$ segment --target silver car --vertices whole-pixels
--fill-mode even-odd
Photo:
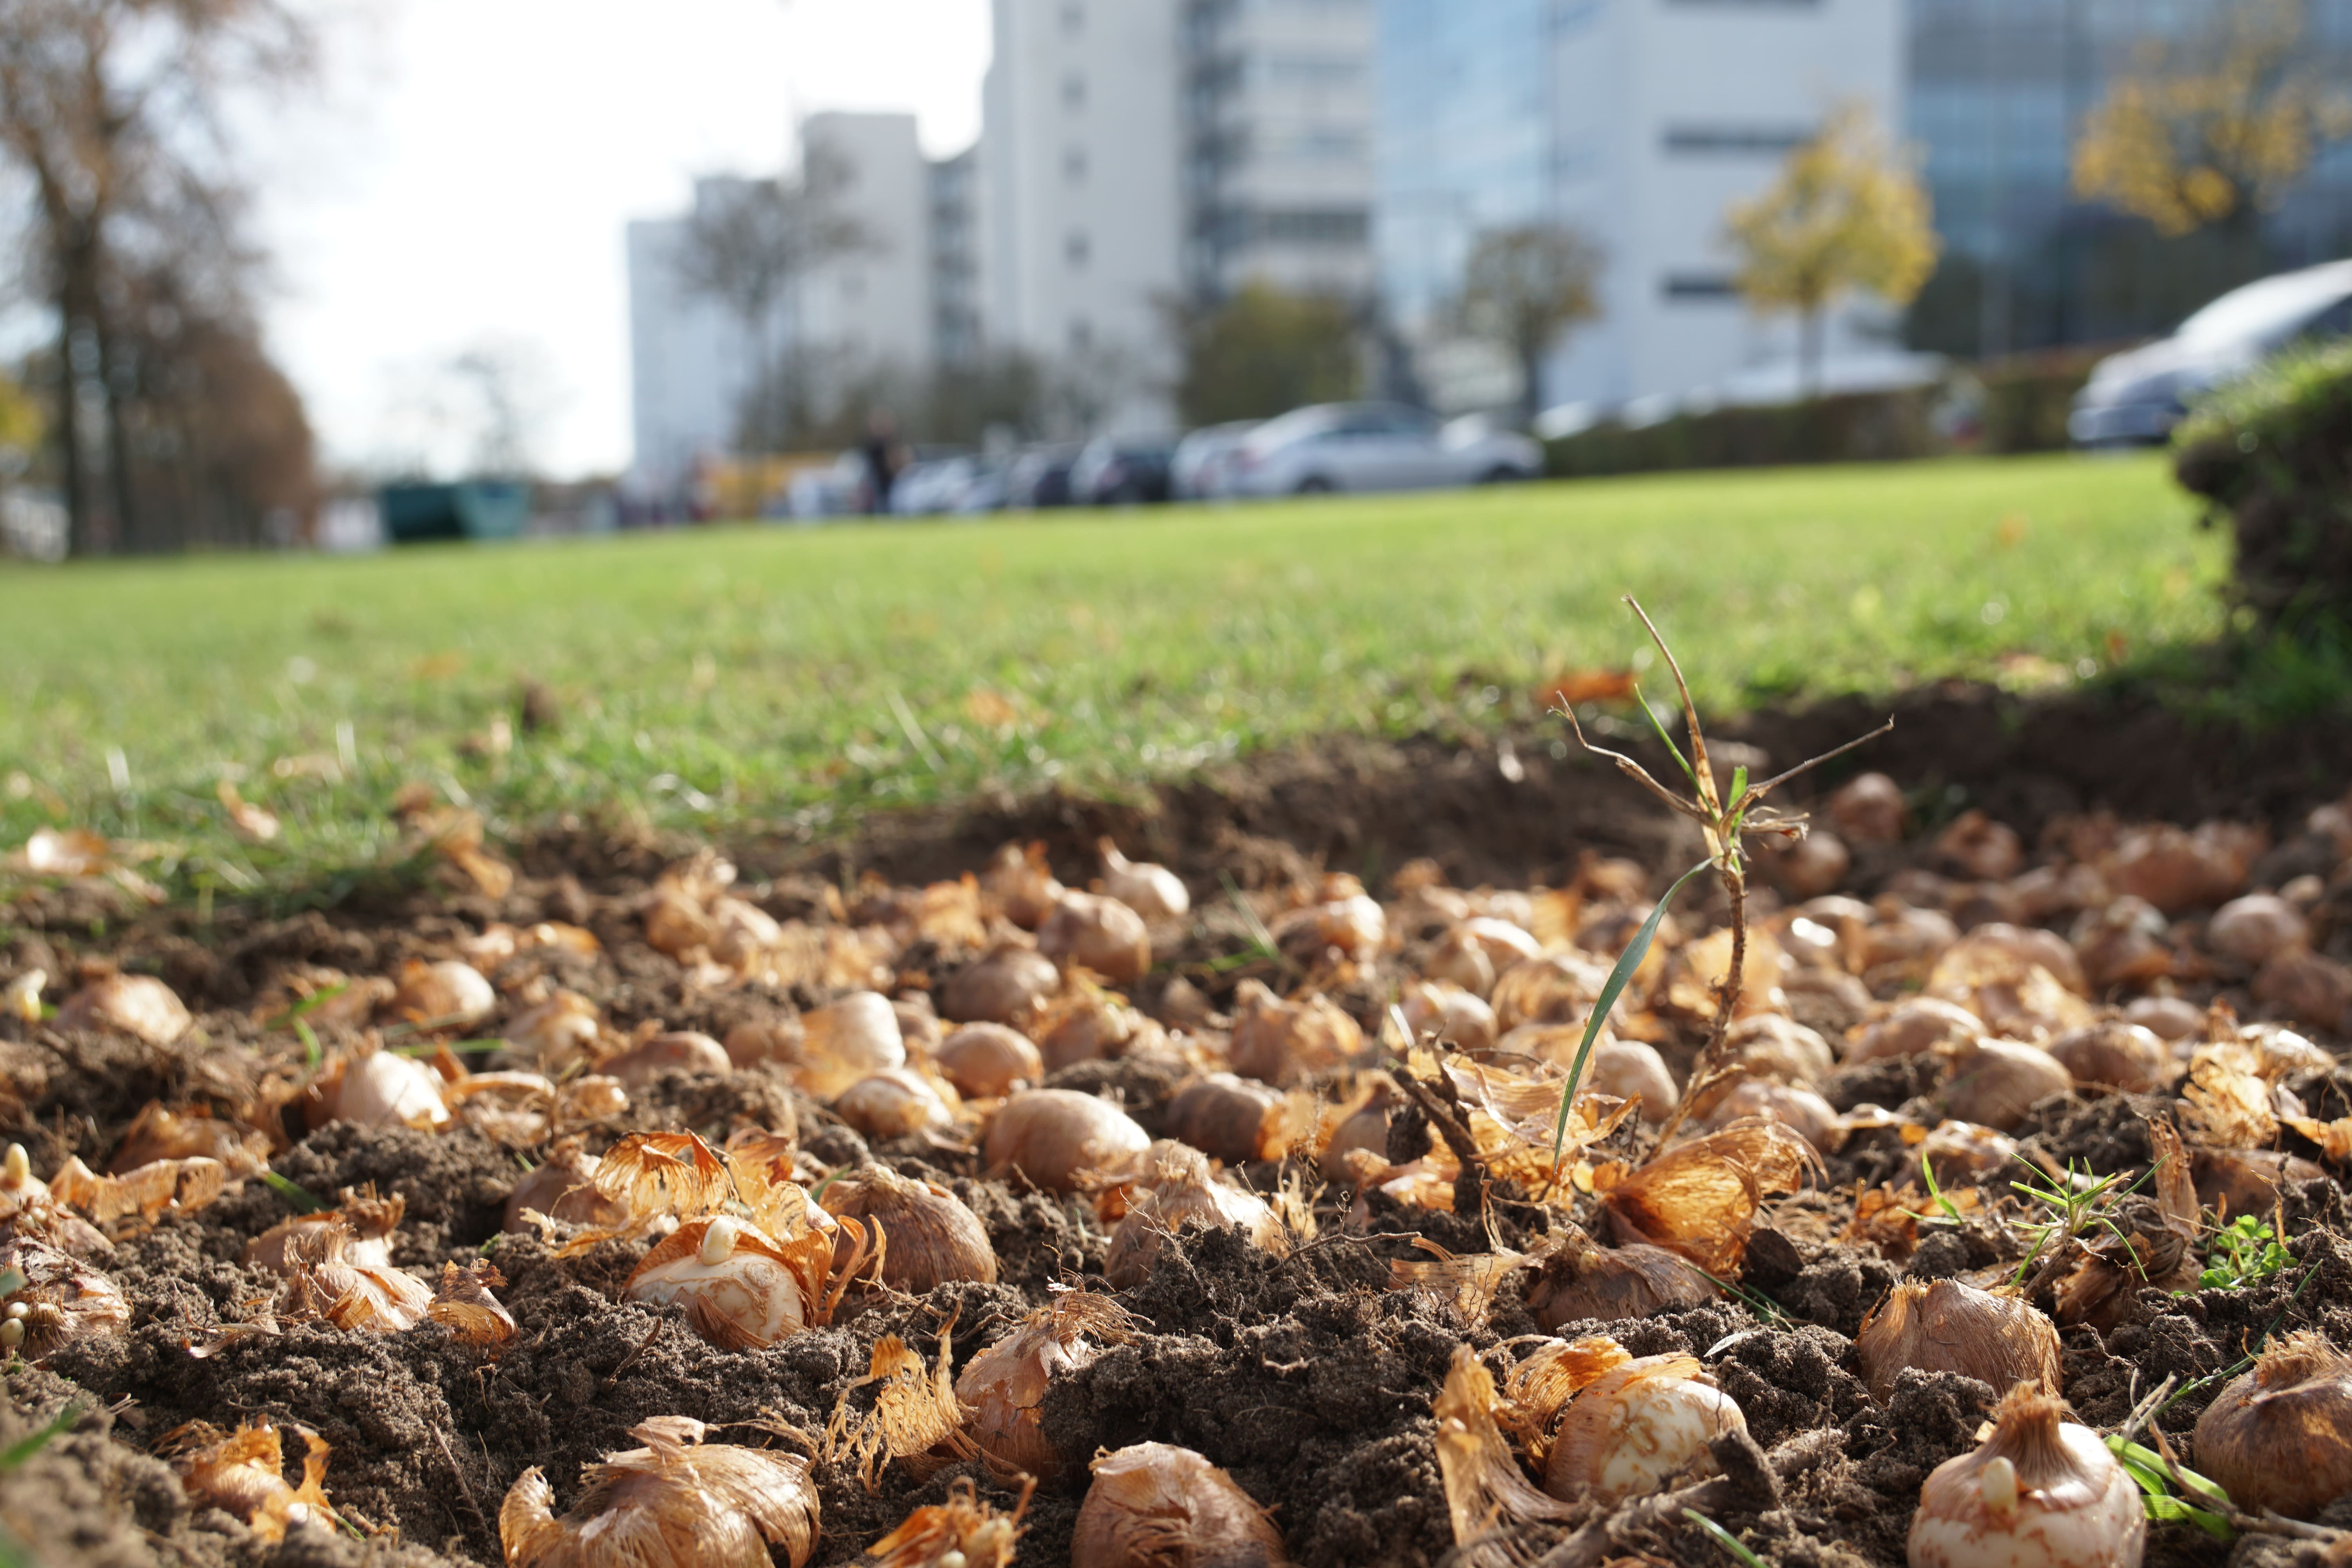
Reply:
[[[1228,493],[1259,497],[1339,491],[1389,491],[1534,479],[1542,471],[1541,449],[1528,437],[1471,415],[1444,425],[1424,411],[1391,403],[1351,403],[1307,406],[1269,421],[1246,436],[1223,468]]]
[[[2092,447],[2159,444],[2166,440],[2195,395],[2243,374],[2296,341],[2333,338],[2352,332],[2352,262],[2345,260],[2267,278],[2224,294],[2189,316],[2171,337],[2101,360],[2073,404],[2068,430],[2076,445]]]

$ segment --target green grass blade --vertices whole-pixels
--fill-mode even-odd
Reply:
[[[1711,862],[1703,860],[1690,868],[1668,889],[1612,967],[1590,1015],[1561,1099],[1551,1163],[1555,1182],[1564,1143],[1569,1117],[1591,1052],[1607,1016],[1647,953],[1674,898],[1691,879],[1707,868]]]
[[[315,1213],[326,1211],[330,1205],[290,1179],[276,1172],[265,1170],[261,1174],[261,1180],[299,1213]]]
[[[1647,702],[1637,682],[1633,689],[1636,703],[1661,742],[1666,748],[1684,773],[1696,786],[1696,777],[1694,768]]]
[[[1681,1511],[1685,1518],[1704,1530],[1720,1546],[1748,1568],[1769,1568],[1755,1552],[1722,1526],[1694,1509],[1685,1508]]]
[[[70,1403],[44,1426],[22,1438],[0,1452],[0,1472],[11,1471],[22,1466],[56,1437],[69,1429],[84,1412],[84,1407],[79,1400]]]

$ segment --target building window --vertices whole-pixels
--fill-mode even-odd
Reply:
[[[1783,156],[1811,141],[1814,133],[1811,128],[1789,126],[1685,125],[1666,127],[1662,136],[1663,146],[1668,153],[1689,155]]]
[[[1253,237],[1263,242],[1308,245],[1360,246],[1368,241],[1369,214],[1362,208],[1334,209],[1275,209],[1257,212],[1245,224],[1234,223],[1232,227],[1244,228]]]
[[[1060,8],[1060,26],[1065,36],[1075,37],[1082,32],[1085,19],[1084,6],[1076,0],[1067,0]]]
[[[1737,300],[1738,290],[1731,275],[1714,273],[1679,273],[1666,275],[1662,281],[1662,292],[1667,300],[1679,302],[1718,301]]]
[[[1074,71],[1065,77],[1062,85],[1062,100],[1066,108],[1073,110],[1084,108],[1087,94],[1085,79]]]
[[[1072,270],[1085,269],[1090,260],[1091,252],[1090,238],[1084,231],[1073,230],[1066,237],[1065,247],[1066,262]]]
[[[1293,87],[1314,87],[1331,88],[1355,85],[1363,75],[1360,62],[1344,58],[1308,56],[1276,56],[1266,58],[1262,68],[1265,78],[1270,84]]]
[[[1084,184],[1088,172],[1087,153],[1084,148],[1076,146],[1066,149],[1061,162],[1066,183],[1075,184]]]

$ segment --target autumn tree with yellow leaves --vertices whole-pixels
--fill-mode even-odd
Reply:
[[[1727,237],[1740,258],[1734,284],[1749,305],[1760,312],[1793,311],[1801,322],[1801,374],[1809,397],[1819,388],[1823,313],[1836,300],[1853,291],[1873,294],[1899,308],[1913,300],[1934,268],[1939,250],[1928,195],[1903,154],[1889,143],[1867,109],[1849,104],[1833,112],[1815,137],[1790,153],[1772,184],[1756,198],[1734,204],[1727,216]]]
[[[2208,32],[2178,46],[2153,40],[2142,49],[2133,69],[2116,79],[2087,120],[2072,155],[2075,193],[2147,220],[2161,235],[2177,237],[2212,225],[2249,229],[2261,212],[2275,206],[2325,144],[2352,132],[2352,100],[2329,83],[2306,47],[2303,0],[2235,0]]]

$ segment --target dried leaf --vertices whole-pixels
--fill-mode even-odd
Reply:
[[[630,1428],[646,1447],[611,1454],[586,1472],[586,1486],[573,1509],[560,1520],[552,1515],[552,1490],[537,1467],[522,1474],[499,1509],[499,1530],[507,1568],[768,1568],[771,1544],[782,1547],[789,1568],[803,1568],[814,1552],[818,1531],[818,1497],[805,1459],[791,1455],[700,1442],[708,1430],[700,1421],[666,1415]]]
[[[296,1489],[283,1480],[283,1451],[280,1432],[265,1416],[226,1434],[205,1422],[189,1423],[167,1434],[157,1450],[173,1461],[188,1491],[205,1501],[223,1508],[247,1521],[263,1542],[280,1542],[290,1524],[316,1517],[331,1517],[332,1510],[322,1486],[331,1449],[316,1434],[299,1426],[293,1428],[306,1443],[303,1483]]]
[[[1822,1172],[1821,1157],[1798,1132],[1777,1121],[1750,1117],[1670,1149],[1623,1177],[1604,1197],[1604,1205],[1622,1239],[1650,1243],[1679,1253],[1719,1278],[1737,1272],[1755,1211],[1766,1193],[1796,1191],[1808,1174]]]
[[[1425,1294],[1437,1301],[1466,1330],[1483,1325],[1498,1291],[1510,1274],[1528,1260],[1524,1255],[1509,1251],[1458,1256],[1425,1237],[1414,1237],[1414,1246],[1433,1255],[1434,1261],[1391,1259],[1388,1289]]]
[[[1434,1404],[1437,1454],[1456,1544],[1465,1547],[1497,1530],[1537,1521],[1566,1521],[1575,1516],[1576,1510],[1544,1494],[1523,1473],[1496,1422],[1497,1397],[1494,1380],[1468,1345],[1456,1348],[1446,1381]]]
[[[427,1310],[429,1318],[449,1329],[461,1341],[478,1345],[500,1347],[518,1331],[513,1318],[491,1292],[506,1283],[500,1272],[488,1260],[478,1259],[461,1268],[456,1262],[445,1262],[441,1282]]]
[[[280,830],[279,819],[272,812],[246,801],[232,782],[223,777],[216,785],[216,795],[236,836],[248,843],[265,843],[276,839]]]
[[[89,1170],[79,1157],[71,1157],[49,1184],[51,1195],[85,1214],[94,1223],[118,1237],[142,1232],[169,1210],[195,1211],[219,1198],[226,1184],[227,1169],[220,1161],[202,1156],[189,1159],[152,1161],[121,1176],[100,1175]]]
[[[1014,1509],[1007,1514],[979,1500],[972,1480],[959,1477],[951,1485],[947,1502],[917,1509],[900,1526],[869,1547],[862,1560],[876,1568],[934,1568],[953,1554],[969,1568],[1010,1568],[1024,1526],[1021,1522],[1035,1489],[1035,1478],[1026,1479]]]
[[[2279,1123],[2272,1107],[2269,1088],[2258,1074],[2258,1054],[2237,1042],[2221,1042],[2200,1047],[2192,1057],[2189,1079],[2181,1091],[2205,1143],[2222,1148],[2254,1149],[2267,1146],[2277,1137]]]
[[[842,1389],[825,1433],[821,1456],[829,1463],[854,1459],[858,1478],[869,1494],[878,1491],[881,1470],[892,1459],[921,1455],[953,1438],[958,1457],[968,1458],[977,1453],[977,1447],[959,1437],[961,1414],[950,1369],[953,1316],[940,1328],[936,1365],[927,1368],[921,1356],[896,1335],[886,1335],[872,1348],[869,1373]],[[851,1395],[860,1388],[880,1384],[872,1406],[861,1418],[851,1409]]]

